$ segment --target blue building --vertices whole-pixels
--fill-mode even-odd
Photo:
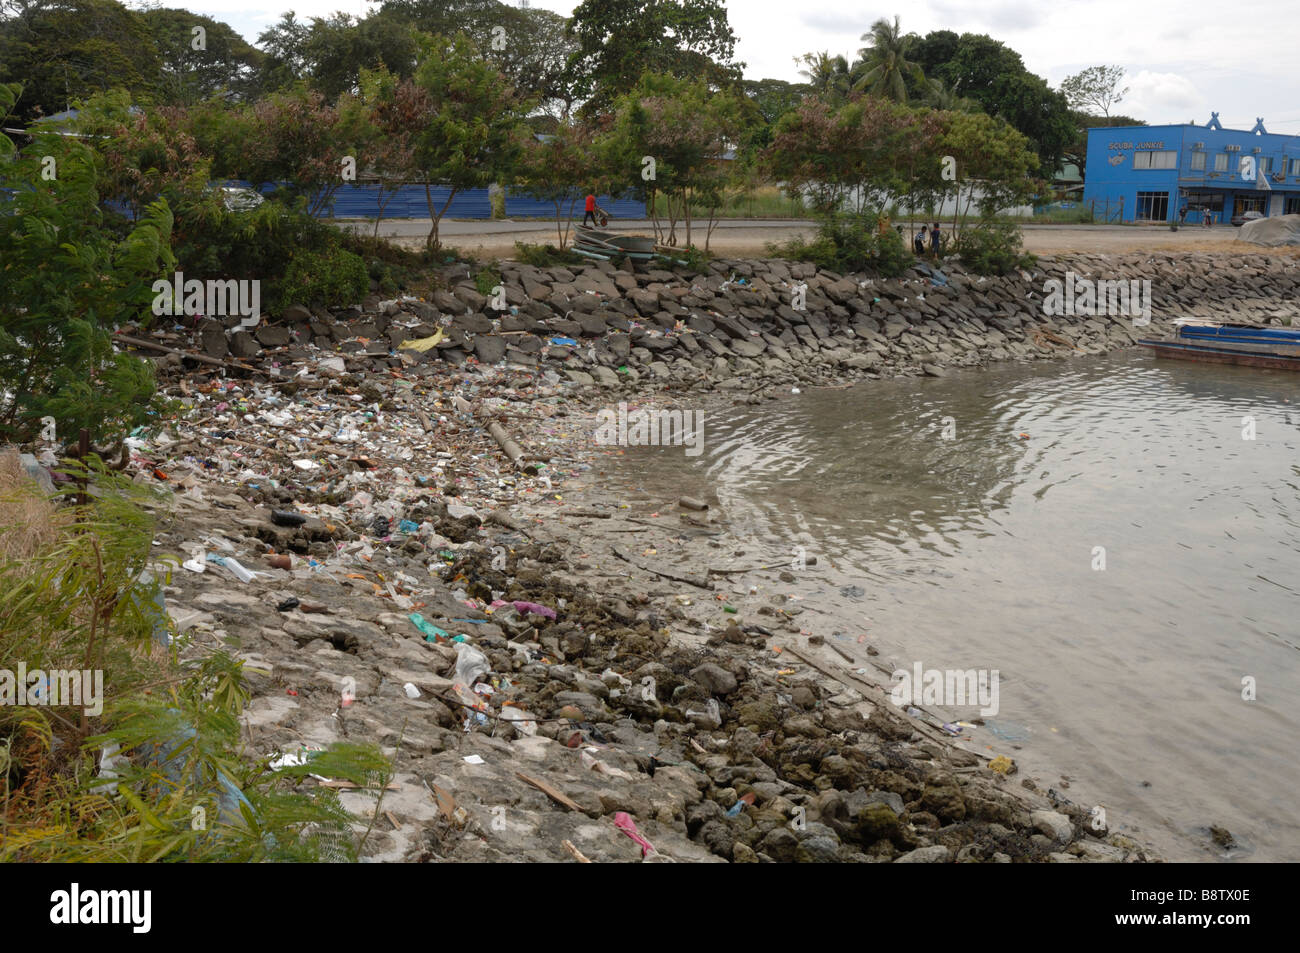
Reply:
[[[1093,208],[1095,219],[1130,222],[1173,222],[1187,208],[1186,223],[1200,223],[1207,214],[1217,224],[1252,211],[1268,216],[1300,213],[1300,136],[1268,134],[1260,118],[1250,131],[1224,129],[1213,112],[1209,123],[1150,126],[1101,127],[1089,129],[1083,202]]]

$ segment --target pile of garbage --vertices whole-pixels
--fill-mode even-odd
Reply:
[[[428,363],[341,374],[318,354],[269,372],[230,377],[226,368],[184,371],[173,361],[161,365],[179,415],[127,439],[128,471],[136,481],[172,491],[157,507],[159,569],[170,566],[164,604],[186,656],[222,648],[239,656],[254,693],[244,717],[251,754],[278,764],[302,763],[327,744],[347,740],[377,742],[394,761],[395,775],[381,790],[318,776],[303,784],[330,784],[371,829],[364,856],[371,861],[573,860],[578,861],[1120,861],[1146,858],[1143,848],[1053,792],[1024,793],[1010,757],[991,760],[947,743],[924,718],[898,711],[853,673],[837,672],[793,644],[801,631],[790,608],[726,609],[725,624],[701,624],[702,610],[722,611],[717,579],[671,568],[648,543],[661,531],[598,483],[587,399],[547,368]],[[722,530],[705,501],[682,499],[681,525],[715,536]]]

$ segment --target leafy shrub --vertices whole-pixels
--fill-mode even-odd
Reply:
[[[1021,230],[1019,226],[988,221],[983,221],[962,229],[956,240],[955,249],[965,267],[972,272],[982,275],[1005,275],[1019,268],[1028,267],[1034,263],[1034,257],[1023,252]]]
[[[413,251],[397,245],[383,238],[375,237],[356,231],[343,231],[340,236],[341,245],[345,249],[359,256],[365,261],[369,277],[377,283],[381,292],[392,293],[409,287],[423,278],[432,258],[424,251]]]
[[[520,262],[539,268],[553,267],[559,265],[567,265],[580,264],[586,261],[583,257],[569,250],[561,251],[552,244],[532,244],[515,241],[516,257]]]
[[[660,266],[671,268],[684,268],[692,274],[701,275],[709,273],[708,264],[711,256],[694,245],[690,245],[683,248],[664,254],[656,255],[655,259]]]
[[[503,284],[503,280],[497,263],[494,261],[476,274],[474,279],[476,288],[481,295],[491,296],[495,287]]]
[[[111,335],[117,327],[149,314],[152,282],[170,272],[175,262],[168,246],[173,217],[165,201],[149,204],[139,221],[116,230],[103,226],[94,155],[83,143],[67,137],[44,134],[21,158],[9,158],[11,141],[0,134],[0,236],[0,441],[26,442],[42,431],[41,417],[54,417],[56,435],[65,441],[85,427],[99,445],[147,421],[158,408],[151,365],[139,358],[115,352]],[[17,86],[0,85],[0,120],[16,98]],[[58,177],[47,181],[41,174],[45,155],[54,158]]]
[[[769,251],[781,257],[810,262],[823,269],[843,273],[868,272],[884,277],[895,277],[903,274],[912,262],[912,255],[895,229],[879,230],[879,215],[872,211],[859,214],[826,216],[819,225],[816,235],[810,242],[797,238],[785,243],[768,245]]]
[[[281,309],[293,304],[347,305],[359,302],[369,291],[369,278],[365,263],[359,256],[336,245],[321,252],[302,250],[294,253],[276,292],[276,299]]]

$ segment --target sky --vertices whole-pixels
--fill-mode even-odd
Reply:
[[[792,3],[788,0],[729,0],[726,4],[746,77],[800,81],[794,58],[806,52],[826,50],[853,58],[873,20],[899,14],[904,31],[922,35],[937,29],[988,34],[1020,53],[1027,67],[1056,87],[1066,77],[1094,64],[1124,67],[1129,94],[1111,111],[1155,124],[1193,122],[1204,124],[1216,110],[1224,127],[1250,129],[1261,116],[1269,132],[1300,134],[1300,82],[1294,69],[1295,0],[1242,0],[1229,6],[1200,0],[961,0],[912,0],[888,4],[835,0]],[[180,0],[174,4],[226,22],[251,41],[290,8],[303,20],[340,11],[361,15],[372,7],[363,0],[306,0],[250,10],[246,0]],[[531,0],[530,5],[569,16],[577,3],[564,0]]]

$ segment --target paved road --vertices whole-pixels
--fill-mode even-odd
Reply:
[[[554,220],[443,220],[439,232],[443,237],[456,235],[483,236],[539,231],[555,232]],[[815,226],[817,222],[810,220],[780,219],[725,219],[718,222],[716,229],[721,230],[736,228],[765,228],[786,229]],[[380,223],[380,234],[389,237],[424,237],[431,227],[430,219],[387,219]],[[1030,223],[1022,226],[1025,230],[1044,231],[1068,231],[1082,229],[1098,232],[1136,232],[1137,226],[1112,224],[1099,225],[1055,224]],[[611,221],[608,229],[644,231],[653,228],[651,220],[620,220]],[[368,233],[374,226],[367,220],[338,220],[337,224],[344,227],[356,227]],[[1206,232],[1198,227],[1187,227],[1189,231]],[[1218,228],[1209,232],[1222,234],[1226,229]],[[1142,226],[1140,231],[1148,231],[1150,226]],[[900,219],[894,224],[909,224]]]
[[[556,232],[555,220],[443,220],[439,230],[442,236],[463,235],[478,236],[538,231]],[[431,226],[430,219],[387,219],[380,223],[380,235],[394,237],[421,237],[427,234]],[[799,220],[728,220],[719,221],[717,228],[774,228],[813,227],[816,222]],[[613,220],[608,227],[612,230],[647,230],[653,227],[651,220]],[[374,224],[366,220],[339,220],[338,225],[359,227],[363,231],[369,232]]]

